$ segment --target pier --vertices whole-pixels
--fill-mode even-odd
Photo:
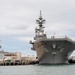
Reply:
[[[28,61],[24,62],[16,62],[18,63],[14,62],[3,62],[1,63],[0,61],[0,66],[9,66],[12,65],[10,66],[21,65],[32,65],[30,64],[34,65],[32,64],[38,64],[38,61]]]
[[[36,57],[28,55],[23,55],[19,52],[11,53],[13,52],[7,52],[1,51],[0,54],[0,66],[14,65],[24,65],[37,64],[38,63],[38,59],[37,61]]]

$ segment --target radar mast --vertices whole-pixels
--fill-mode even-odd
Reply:
[[[39,28],[35,28],[35,35],[34,40],[36,40],[42,38],[46,38],[46,34],[44,32],[44,28],[46,28],[42,25],[44,24],[46,20],[42,18],[42,14],[40,9],[40,15],[38,19],[36,21],[37,25],[38,23]]]

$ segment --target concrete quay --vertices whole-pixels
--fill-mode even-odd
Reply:
[[[19,52],[12,53],[10,52],[2,52],[4,51],[0,52],[0,66],[14,65],[24,65],[37,64],[38,63],[38,59],[37,61],[36,57],[27,55],[23,55]]]
[[[29,65],[34,64],[38,64],[38,61],[27,61],[25,62],[16,62],[18,63],[14,62],[9,62],[11,63],[7,62],[3,62],[1,63],[0,61],[0,66],[6,66],[13,65],[11,66],[18,65]]]

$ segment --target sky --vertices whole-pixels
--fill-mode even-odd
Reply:
[[[74,35],[75,31],[75,0],[0,0],[0,40],[1,40],[0,42],[2,46],[2,50],[12,52],[21,52],[23,54],[32,55],[36,55],[36,52],[32,51],[31,49],[32,45],[28,43],[31,39],[32,41],[35,35],[35,27],[37,27],[36,20],[37,19],[39,18],[40,10],[42,10],[42,16],[46,21],[45,25],[44,23],[45,29],[45,31],[48,37],[54,35],[55,32],[56,34],[56,36],[65,36],[65,35],[74,40],[75,40],[75,33]],[[73,53],[74,55],[75,53],[75,52]]]

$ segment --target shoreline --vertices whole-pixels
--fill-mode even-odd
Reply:
[[[9,66],[12,65],[10,66],[19,65],[29,65],[34,64],[32,65],[40,63],[37,61],[31,61],[33,62],[29,62],[17,63],[11,62],[13,63],[0,63],[0,66]]]

